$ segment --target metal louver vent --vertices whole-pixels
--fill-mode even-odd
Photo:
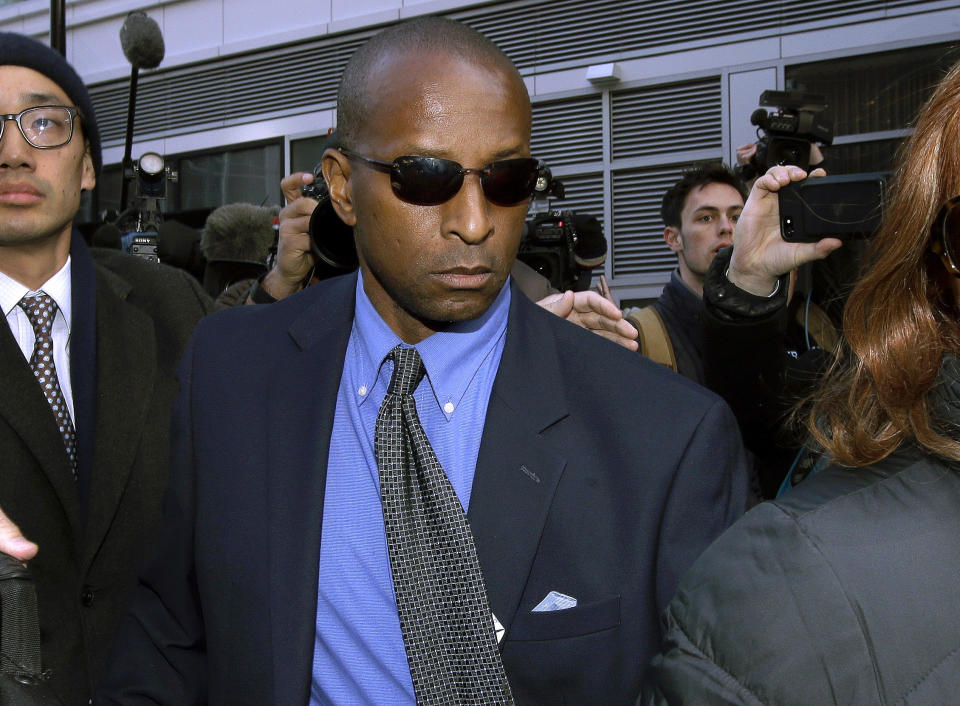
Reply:
[[[689,163],[681,163],[652,168],[614,173],[612,181],[614,208],[612,241],[613,277],[643,274],[667,274],[676,267],[676,255],[668,249],[663,239],[663,225],[659,211],[663,195],[668,188],[678,181],[683,171],[693,165]]]
[[[533,2],[518,2],[453,14],[457,18],[474,27],[496,42],[519,67],[542,65],[683,42],[700,41],[730,35],[748,33],[757,36],[768,36],[820,24],[835,24],[829,20],[862,13],[883,16],[888,9],[924,4],[921,0],[776,0],[760,3],[749,0],[731,0],[722,3],[711,0],[680,2],[673,0],[537,0]]]
[[[561,177],[561,180],[565,187],[565,197],[561,200],[550,200],[550,209],[561,210],[571,210],[588,213],[594,216],[602,223],[604,222],[604,200],[603,177],[602,173]]]
[[[611,100],[612,132],[613,160],[657,154],[706,149],[720,151],[722,146],[721,80],[717,77],[705,80],[659,85],[636,90],[613,93]]]
[[[585,162],[603,160],[603,135],[601,94],[569,100],[535,104],[533,110],[531,153],[552,167],[565,164],[581,164]]]
[[[338,41],[288,47],[197,65],[186,66],[142,76],[139,80],[136,127],[136,135],[164,134],[171,135],[242,122],[244,118],[261,117],[276,111],[288,112],[298,107],[335,102],[337,86],[344,67],[355,49],[366,40],[369,32],[362,36],[340,37]],[[127,82],[123,81],[92,87],[91,92],[104,142],[123,140],[126,119]]]

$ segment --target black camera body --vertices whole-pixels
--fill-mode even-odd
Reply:
[[[827,108],[825,96],[797,91],[781,91],[767,90],[762,93],[759,100],[760,105],[777,108],[775,112],[769,112],[763,108],[758,109],[750,116],[751,124],[757,126],[759,137],[756,152],[749,163],[737,168],[738,175],[746,181],[759,176],[772,166],[788,164],[798,166],[806,171],[810,169],[810,150],[813,143],[831,144],[833,139],[833,123],[822,114]]]
[[[575,258],[575,247],[578,239],[573,211],[553,210],[536,214],[526,221],[517,257],[550,281],[552,286],[561,291],[573,289],[579,278],[579,268]]]
[[[314,169],[314,183],[301,186],[301,195],[316,200],[318,204],[311,216],[308,229],[311,240],[311,249],[317,260],[315,275],[321,278],[353,271],[360,265],[355,246],[352,228],[343,222],[336,213],[332,205],[328,187],[323,177],[319,162]]]
[[[158,233],[161,220],[161,203],[167,196],[167,182],[177,182],[178,174],[167,166],[162,156],[151,151],[142,155],[138,161],[124,176],[133,186],[133,201],[132,210],[135,214],[135,221],[133,227],[135,233],[127,249],[129,253],[155,263],[159,262],[158,253]]]

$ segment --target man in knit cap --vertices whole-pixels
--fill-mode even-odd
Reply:
[[[105,660],[118,618],[129,602],[141,561],[152,541],[167,475],[169,413],[175,390],[174,369],[189,335],[210,304],[202,289],[184,273],[115,251],[90,251],[73,224],[83,190],[94,188],[101,165],[101,143],[92,103],[82,80],[64,58],[46,46],[21,35],[0,33],[0,303],[6,323],[0,332],[0,549],[27,563],[37,587],[43,663],[49,684],[65,704],[86,704]]]

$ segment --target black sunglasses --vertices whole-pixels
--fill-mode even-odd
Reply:
[[[960,278],[960,194],[947,201],[942,207],[935,218],[931,227],[931,250],[940,257],[946,269],[955,277]]]
[[[533,158],[518,158],[496,161],[477,169],[465,168],[459,163],[445,159],[422,156],[401,156],[390,162],[380,160],[358,154],[341,146],[338,150],[349,158],[360,160],[372,168],[390,175],[393,192],[402,200],[417,205],[437,205],[452,199],[461,189],[465,175],[472,173],[479,176],[483,192],[489,201],[502,206],[514,206],[531,197],[542,169],[542,163]]]

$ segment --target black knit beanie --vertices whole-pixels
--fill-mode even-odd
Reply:
[[[102,163],[101,141],[93,107],[87,88],[77,73],[64,57],[48,46],[21,34],[0,32],[0,66],[11,65],[26,67],[44,75],[58,85],[77,106],[82,116],[80,123],[83,133],[89,144],[95,173],[99,176]]]

